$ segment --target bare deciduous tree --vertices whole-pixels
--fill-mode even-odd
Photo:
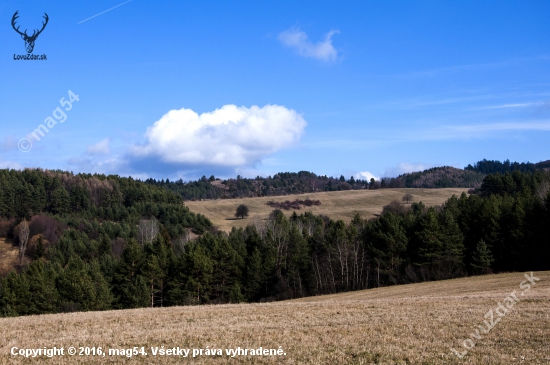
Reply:
[[[25,218],[19,225],[19,259],[20,265],[22,265],[24,256],[27,248],[28,243],[29,233],[30,232],[28,223]]]
[[[407,210],[407,209],[402,203],[397,200],[392,200],[389,205],[384,206],[383,209],[382,214],[389,212],[396,214],[402,215],[406,214]]]
[[[413,200],[413,195],[411,193],[407,193],[402,197],[402,201],[408,203]]]
[[[263,239],[266,233],[267,229],[266,230],[266,225],[263,219],[258,215],[254,215],[252,219],[252,224],[256,229],[261,238]]]
[[[187,244],[191,239],[190,231],[187,228],[180,237],[176,238],[173,242],[174,246],[174,250],[177,254],[181,255],[185,252],[185,248]]]
[[[537,196],[543,201],[547,198],[549,190],[550,190],[550,184],[548,180],[545,180],[541,182],[537,189]]]
[[[159,229],[158,222],[154,219],[141,219],[138,226],[138,243],[143,246],[147,243],[151,243],[155,239],[159,233]]]

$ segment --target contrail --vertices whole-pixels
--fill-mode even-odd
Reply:
[[[80,24],[86,21],[103,14],[114,9],[123,5],[127,3],[132,1],[133,0],[129,0],[127,1],[109,9],[95,15],[91,17],[81,21],[78,23],[76,24]]]

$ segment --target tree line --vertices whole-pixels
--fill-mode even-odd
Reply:
[[[511,173],[515,171],[524,172],[534,172],[537,170],[546,169],[550,168],[550,160],[544,161],[538,163],[534,163],[526,162],[527,163],[510,162],[508,159],[502,162],[494,160],[488,160],[484,159],[479,161],[473,165],[469,164],[464,170],[479,172],[485,174],[493,174],[497,173],[504,174],[507,172]]]
[[[165,188],[178,194],[185,200],[219,199],[265,196],[275,196],[330,191],[391,188],[479,188],[487,174],[511,172],[516,171],[532,173],[550,167],[550,161],[540,162],[536,164],[505,161],[489,161],[485,159],[462,169],[448,166],[436,167],[417,172],[405,173],[395,177],[384,177],[378,180],[372,179],[357,179],[352,176],[348,179],[342,175],[338,178],[321,175],[306,171],[301,171],[297,173],[283,172],[267,177],[245,178],[238,176],[234,179],[219,180],[212,175],[209,179],[204,176],[200,180],[184,182],[181,178],[178,181],[147,179],[145,183]]]
[[[213,225],[206,217],[191,212],[184,205],[181,196],[165,189],[130,178],[125,178],[114,175],[90,174],[73,174],[68,172],[33,169],[18,170],[0,169],[0,235],[13,236],[14,225],[24,218],[28,220],[35,215],[43,215],[55,217],[57,221],[73,227],[86,226],[95,221],[111,230],[130,232],[123,237],[135,236],[137,222],[144,217],[158,219],[172,237],[182,236],[188,229],[200,234]],[[93,235],[98,235],[95,227]]]
[[[428,208],[418,201],[406,206],[397,201],[387,206],[379,217],[367,220],[357,216],[349,223],[306,212],[287,217],[279,210],[274,210],[266,221],[226,233],[210,228],[194,239],[189,236],[173,236],[165,226],[171,224],[156,217],[143,217],[134,224],[134,231],[115,230],[116,222],[99,224],[95,218],[74,222],[64,221],[57,216],[47,217],[66,226],[55,243],[33,255],[33,259],[18,272],[12,271],[2,281],[0,287],[0,314],[7,316],[85,310],[95,310],[184,305],[270,301],[408,283],[452,278],[494,272],[550,269],[550,198],[548,186],[550,174],[544,170],[526,173],[518,172],[486,176],[480,188],[467,195],[453,196],[441,206]],[[34,222],[32,216],[29,226],[32,235]]]

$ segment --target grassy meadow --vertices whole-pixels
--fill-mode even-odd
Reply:
[[[540,279],[522,298],[518,284],[525,280],[524,273],[511,273],[405,285],[271,303],[176,307],[48,315],[0,319],[3,335],[0,340],[0,364],[33,364],[40,363],[63,364],[183,364],[187,363],[206,364],[244,363],[257,364],[448,364],[546,364],[550,362],[550,271],[533,274]],[[14,347],[29,348],[82,346],[125,349],[144,346],[149,356],[65,356],[49,359],[42,357],[27,359],[10,355],[10,349]],[[152,356],[150,346],[190,348],[267,348],[278,349],[280,345],[287,356],[220,356],[207,355],[184,358],[180,356]],[[490,331],[475,342],[475,346],[461,360],[450,351],[451,347],[463,352],[462,343],[477,326],[483,323],[484,315],[515,290],[520,300]]]
[[[364,219],[372,218],[381,213],[383,206],[387,205],[393,200],[401,200],[406,193],[411,193],[415,202],[422,202],[428,206],[440,205],[453,195],[459,196],[462,192],[466,192],[469,189],[461,188],[429,189],[402,189],[353,190],[279,196],[234,199],[191,201],[184,201],[191,211],[205,215],[221,230],[230,231],[232,227],[245,227],[249,224],[260,222],[268,217],[273,208],[267,205],[268,201],[279,202],[309,199],[321,201],[321,206],[302,207],[297,213],[309,211],[316,215],[323,214],[335,220],[342,219],[348,224],[357,212]],[[234,217],[236,209],[241,203],[249,206],[249,217],[244,219],[238,219]],[[285,214],[290,215],[294,210],[284,210]]]

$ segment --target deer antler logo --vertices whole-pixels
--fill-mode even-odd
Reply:
[[[27,35],[27,29],[22,33],[19,29],[18,25],[16,29],[16,21],[18,17],[18,11],[16,11],[12,18],[11,24],[14,30],[21,35],[22,38],[25,42],[25,46],[28,54],[32,53],[34,48],[35,42],[39,34],[43,31],[47,24],[49,19],[48,14],[47,16],[46,12],[44,16],[45,22],[42,23],[42,29],[38,30],[34,30],[33,34],[31,36]]]

